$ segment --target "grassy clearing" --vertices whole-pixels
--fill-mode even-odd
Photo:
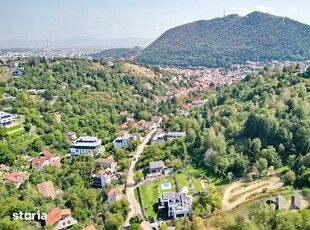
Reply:
[[[166,192],[174,191],[174,188],[162,190],[161,185],[163,183],[171,183],[171,184],[173,188],[172,180],[172,176],[171,176],[165,179],[160,179],[153,182],[150,182],[145,184],[140,187],[140,193],[142,202],[146,213],[148,217],[157,217],[156,209],[157,209],[156,205],[159,197],[161,193]],[[137,189],[135,189],[135,194],[136,198],[138,196]]]
[[[189,189],[190,188],[188,183],[186,174],[183,172],[181,173],[177,173],[176,176],[181,192],[182,190],[186,185]]]
[[[230,184],[225,184],[227,185],[222,185],[216,186],[218,192],[221,197],[223,198],[225,190],[226,190],[229,185]]]
[[[17,125],[15,126],[11,126],[13,127],[6,128],[6,131],[7,133],[15,130],[21,128],[21,125]]]
[[[4,82],[8,80],[10,77],[11,75],[12,77],[12,70],[11,70],[8,68],[0,68],[0,82]]]
[[[12,126],[14,127],[7,128],[6,132],[9,137],[19,136],[17,135],[21,134],[25,132],[25,129],[20,125],[16,125],[18,126]]]

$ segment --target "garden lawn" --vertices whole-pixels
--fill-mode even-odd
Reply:
[[[188,183],[186,173],[182,172],[183,173],[177,173],[176,176],[180,189],[180,193],[184,187],[187,186],[188,188],[189,193],[190,191],[190,187]]]
[[[151,182],[146,183],[141,186],[140,187],[140,193],[142,204],[148,217],[157,217],[157,204],[159,196],[164,192],[169,192],[174,191],[172,181],[173,176],[169,176],[171,177],[161,179]],[[162,190],[161,185],[163,183],[171,183],[171,189],[168,189]],[[137,191],[135,191],[135,195],[137,198],[138,194]]]
[[[6,130],[7,135],[11,137],[16,136],[25,132],[25,129],[23,127],[19,126],[15,126],[10,128],[8,129],[10,130]]]

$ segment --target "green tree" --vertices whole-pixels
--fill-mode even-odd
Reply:
[[[276,230],[294,230],[301,229],[303,222],[302,217],[299,212],[297,212],[286,210],[281,210],[281,209],[277,212],[276,216],[275,221]]]
[[[143,180],[143,174],[141,170],[138,171],[137,170],[134,174],[134,177],[133,178],[136,183],[137,183]]]
[[[294,171],[290,170],[283,176],[284,184],[287,185],[293,185],[296,179],[296,175],[295,175]]]
[[[109,214],[105,222],[105,225],[107,229],[114,230],[119,230],[119,229],[124,223],[124,219],[122,215],[118,213],[114,213],[116,214]]]
[[[168,230],[168,225],[167,227],[166,223],[164,223],[160,226],[160,230]]]
[[[140,230],[140,224],[138,223],[132,223],[129,228],[129,230]]]
[[[268,161],[264,158],[260,158],[255,164],[255,165],[258,170],[260,174],[264,174],[266,171],[268,167]]]
[[[259,203],[252,208],[250,212],[250,215],[253,220],[258,226],[258,227],[263,229],[266,230],[272,230],[273,228],[274,223],[275,219],[275,207],[269,205],[265,203]]]
[[[2,127],[0,127],[0,139],[4,139],[2,138],[6,137],[6,128]]]

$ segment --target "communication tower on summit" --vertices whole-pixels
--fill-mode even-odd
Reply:
[[[48,37],[46,35],[46,46],[44,50],[47,51],[51,51],[51,49],[49,47],[48,41]]]

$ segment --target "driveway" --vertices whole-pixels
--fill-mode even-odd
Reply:
[[[145,146],[148,142],[151,137],[156,131],[157,130],[152,130],[143,140],[143,142],[138,146],[135,154],[133,158],[137,160],[132,160],[131,165],[130,165],[127,177],[127,181],[126,196],[128,200],[130,205],[130,209],[131,209],[125,222],[125,229],[127,229],[130,225],[129,220],[134,216],[140,213],[143,217],[142,213],[141,208],[138,201],[135,199],[134,190],[134,181],[133,179],[134,173],[136,169],[138,160]],[[141,224],[142,229],[147,230],[151,229],[152,225],[148,221],[144,220]]]

